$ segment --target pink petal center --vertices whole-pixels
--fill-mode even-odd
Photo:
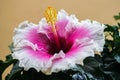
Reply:
[[[28,40],[35,45],[39,46],[38,47],[38,50],[32,52],[29,54],[34,54],[34,52],[38,55],[36,56],[40,55],[41,57],[41,53],[43,56],[43,54],[45,55],[49,55],[49,57],[55,54],[55,53],[59,53],[61,50],[65,53],[67,54],[68,52],[72,51],[72,48],[75,49],[75,47],[79,46],[77,44],[74,48],[73,45],[76,41],[74,40],[78,39],[82,39],[88,37],[90,37],[89,30],[85,29],[87,28],[82,28],[80,27],[70,31],[69,32],[65,31],[65,26],[67,25],[68,21],[62,21],[64,22],[60,22],[56,24],[56,25],[59,29],[55,29],[57,30],[57,35],[60,46],[59,44],[59,47],[57,42],[56,44],[56,40],[54,36],[55,36],[54,33],[53,34],[51,30],[49,31],[47,32],[49,33],[44,34],[46,33],[41,33],[37,31],[39,27],[35,27],[34,29],[31,29],[27,35],[27,40]],[[63,27],[61,28],[58,27],[61,27],[61,26]],[[63,28],[63,30],[60,30],[62,29]],[[64,34],[63,32],[64,30]]]

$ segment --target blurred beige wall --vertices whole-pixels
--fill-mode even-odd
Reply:
[[[12,40],[13,30],[19,23],[25,20],[29,20],[29,21],[34,23],[38,23],[41,18],[42,16],[43,18],[43,13],[45,9],[49,6],[51,6],[57,9],[57,10],[64,9],[69,13],[72,14],[76,14],[76,15],[79,19],[80,20],[90,18],[88,19],[96,20],[103,23],[114,24],[115,24],[115,22],[113,18],[113,15],[118,14],[116,13],[120,12],[120,0],[0,0],[0,59],[4,59],[5,55],[6,55],[10,52],[8,48],[8,45],[11,44]]]

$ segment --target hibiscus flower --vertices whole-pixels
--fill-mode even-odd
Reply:
[[[19,61],[19,66],[24,68],[24,70],[30,70],[28,69],[32,68],[36,69],[38,72],[40,71],[46,74],[50,74],[54,72],[58,72],[64,70],[69,69],[76,66],[76,64],[80,64],[83,65],[83,61],[86,57],[90,56],[94,56],[95,52],[95,51],[99,51],[99,52],[103,50],[104,42],[105,44],[104,37],[104,31],[105,25],[102,24],[96,21],[86,20],[79,22],[75,15],[68,15],[68,13],[63,10],[60,10],[57,15],[56,10],[48,6],[48,8],[45,12],[45,17],[41,19],[41,21],[37,25],[32,23],[28,23],[28,21],[25,21],[18,26],[19,27],[14,30],[14,35],[13,40],[14,46],[13,53],[12,55],[14,59],[18,59]]]

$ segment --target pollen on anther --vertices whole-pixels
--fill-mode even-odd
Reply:
[[[57,13],[55,9],[51,7],[48,7],[44,14],[44,15],[46,19],[48,24],[53,25],[51,26],[55,25],[55,24],[57,20]]]

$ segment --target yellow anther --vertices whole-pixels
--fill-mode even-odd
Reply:
[[[54,26],[57,20],[57,13],[55,9],[51,7],[48,7],[44,14],[44,15],[46,19],[48,24]]]

